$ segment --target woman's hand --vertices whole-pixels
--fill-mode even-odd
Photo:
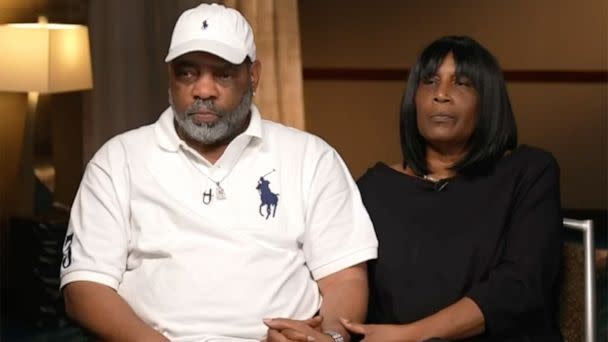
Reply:
[[[408,336],[408,325],[382,324],[362,324],[350,322],[349,320],[341,319],[341,322],[348,331],[355,334],[364,335],[364,337],[360,342],[416,342],[419,340],[412,336]]]

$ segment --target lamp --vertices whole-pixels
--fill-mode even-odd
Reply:
[[[23,149],[16,200],[16,212],[25,215],[33,214],[35,188],[33,171],[34,151],[35,117],[39,94],[64,92],[88,89],[92,89],[92,76],[90,52],[87,27],[80,25],[74,25],[47,23],[46,18],[40,17],[38,23],[26,24],[10,24],[0,25],[0,91],[15,92],[27,92],[28,108],[25,124],[23,144]]]

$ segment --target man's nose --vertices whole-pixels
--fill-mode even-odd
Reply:
[[[196,98],[206,99],[211,98],[217,98],[218,94],[217,84],[212,74],[210,73],[203,73],[197,80],[193,88],[193,96]]]

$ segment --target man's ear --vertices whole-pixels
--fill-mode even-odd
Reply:
[[[251,83],[253,92],[255,92],[257,89],[261,75],[261,63],[258,59],[251,64],[251,65],[249,70]]]

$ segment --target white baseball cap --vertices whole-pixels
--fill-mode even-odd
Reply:
[[[187,10],[180,16],[175,25],[172,36],[169,51],[164,62],[168,62],[186,53],[196,51],[208,52],[224,59],[233,64],[241,64],[247,56],[254,62],[256,58],[256,48],[252,28],[242,14],[235,10],[221,5],[203,3],[197,7]]]

